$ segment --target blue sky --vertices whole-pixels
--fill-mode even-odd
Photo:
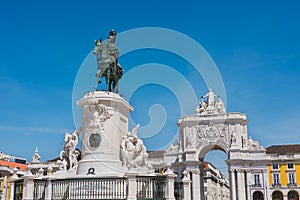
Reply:
[[[215,62],[222,77],[225,86],[227,99],[227,110],[246,113],[249,120],[248,133],[265,147],[275,144],[300,143],[299,121],[300,117],[300,86],[300,42],[299,13],[300,3],[296,1],[285,2],[281,1],[225,1],[150,1],[146,3],[142,1],[89,1],[85,2],[67,1],[14,1],[2,3],[0,9],[0,97],[0,150],[7,153],[31,159],[35,146],[39,147],[42,160],[52,159],[57,156],[62,148],[64,132],[75,130],[72,109],[72,99],[73,85],[79,68],[92,49],[94,40],[100,37],[106,37],[110,29],[114,28],[120,33],[132,29],[144,27],[161,27],[181,32],[201,44]],[[168,134],[175,135],[177,130],[176,123],[180,113],[175,95],[166,88],[156,84],[149,84],[141,87],[135,92],[130,100],[135,109],[131,116],[134,121],[146,126],[152,121],[148,114],[149,107],[155,104],[166,104],[165,109],[169,117],[160,138],[169,138]],[[194,76],[194,71],[187,61],[169,52],[147,49],[127,53],[119,59],[126,72],[144,63],[162,63],[170,66],[179,72],[190,81],[198,98],[208,90],[201,76]],[[153,140],[146,140],[147,149],[157,149],[163,145]],[[193,110],[197,105],[191,105]]]

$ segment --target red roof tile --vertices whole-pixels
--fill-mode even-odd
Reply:
[[[26,170],[27,166],[26,164],[22,164],[14,162],[7,161],[1,160],[0,161],[0,165],[5,166],[6,166],[12,169],[17,167],[18,168],[21,170]]]

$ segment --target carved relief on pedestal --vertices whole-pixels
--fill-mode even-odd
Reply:
[[[101,104],[89,104],[91,105],[86,105],[83,109],[84,116],[82,116],[88,120],[88,127],[96,127],[100,129],[100,130],[104,130],[104,123],[113,116],[109,113],[105,105]]]
[[[92,104],[86,105],[83,109],[83,116],[88,122],[87,128],[86,128],[85,132],[87,135],[89,148],[94,149],[99,147],[101,143],[102,139],[102,135],[104,131],[104,123],[113,116],[110,114],[104,104],[96,104],[96,102],[92,102]]]

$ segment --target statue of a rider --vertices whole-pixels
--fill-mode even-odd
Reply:
[[[109,58],[111,60],[111,64],[117,64],[118,62],[119,50],[115,43],[116,39],[116,32],[115,30],[111,30],[108,37],[107,38],[108,42],[107,46],[108,50]]]
[[[119,50],[115,43],[117,35],[116,31],[115,30],[111,30],[108,37],[107,38],[108,44],[106,45],[101,39],[96,41],[95,43],[94,54],[96,55],[98,64],[98,70],[96,75],[98,83],[101,83],[100,77],[104,77],[106,78],[107,88],[108,91],[112,91],[111,86],[112,83],[114,93],[118,93],[118,84],[119,78],[120,80],[122,76],[124,71],[118,62],[119,52]],[[106,46],[104,48],[100,48],[101,44]],[[104,52],[107,51],[106,53]]]
[[[120,64],[118,62],[119,53],[120,53],[118,48],[115,43],[117,35],[116,31],[112,29],[110,32],[108,38],[107,36],[108,41],[108,45],[107,45],[109,57],[111,61],[111,66],[112,64],[114,68],[115,66],[116,71],[115,72],[119,74],[117,75],[121,78],[124,71]]]

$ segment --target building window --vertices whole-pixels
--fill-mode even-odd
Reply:
[[[279,169],[279,164],[272,164],[272,169]]]
[[[279,182],[280,178],[279,180],[279,174],[273,174],[273,185],[276,186],[280,186],[280,180]]]
[[[288,176],[289,181],[289,185],[294,186],[295,186],[295,174],[293,173],[289,173]]]
[[[287,165],[288,169],[294,169],[294,164],[292,163],[288,163]]]
[[[261,186],[260,182],[260,178],[259,174],[254,174],[254,185],[257,186]]]

